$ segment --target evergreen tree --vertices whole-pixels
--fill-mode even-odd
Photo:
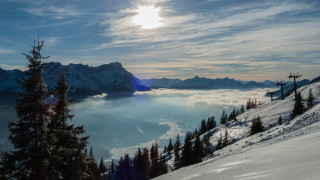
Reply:
[[[189,132],[187,132],[184,142],[184,144],[181,157],[181,165],[182,167],[187,166],[192,164],[192,157],[193,155],[192,150],[191,133]]]
[[[228,119],[227,113],[223,110],[222,114],[220,118],[220,124],[226,124]]]
[[[174,156],[175,158],[173,163],[174,167],[175,170],[179,169],[181,166],[181,159],[179,149],[181,145],[180,140],[179,134],[177,134],[176,143],[175,141],[174,148]]]
[[[141,167],[142,171],[142,180],[149,180],[150,178],[149,173],[150,175],[150,165],[149,152],[150,151],[146,148],[143,149],[142,158],[142,163]]]
[[[169,142],[167,149],[168,152],[170,153],[174,148],[172,143],[171,136]]]
[[[222,147],[225,147],[229,145],[228,134],[227,128],[225,131],[224,139],[223,137],[222,143]]]
[[[309,89],[309,91],[307,103],[307,108],[310,109],[315,105],[314,100],[315,99],[312,92],[312,89]]]
[[[223,148],[223,142],[222,135],[220,134],[217,144],[215,148],[217,149],[215,150],[219,150]]]
[[[209,131],[215,128],[216,127],[216,123],[214,115],[213,115],[209,117],[208,116],[207,125],[207,131]]]
[[[163,153],[167,153],[168,152],[167,147],[166,145],[163,150]]]
[[[83,179],[90,180],[99,180],[100,178],[100,176],[98,166],[95,160],[93,154],[93,150],[91,146],[90,150],[89,155],[87,158],[88,163],[87,174],[88,176],[85,178]]]
[[[241,114],[245,112],[245,110],[244,105],[241,105],[240,114],[241,112]]]
[[[76,126],[73,124],[68,123],[74,116],[69,108],[70,101],[67,96],[70,86],[67,84],[65,75],[64,74],[59,77],[57,81],[57,86],[55,92],[57,93],[58,101],[53,108],[54,113],[52,120],[48,126],[49,128],[48,132],[50,141],[52,145],[52,150],[51,154],[50,159],[52,174],[58,173],[62,177],[65,179],[82,179],[86,177],[85,171],[87,166],[86,155],[84,151],[88,143],[87,141],[89,137],[78,137],[85,133],[84,126]]]
[[[41,51],[44,45],[44,42],[39,40],[39,37],[32,47],[32,50],[27,54],[23,54],[29,62],[27,71],[25,71],[26,77],[27,78],[17,82],[22,86],[22,91],[18,93],[18,97],[16,100],[16,108],[18,121],[14,122],[13,121],[9,122],[9,128],[10,134],[9,139],[15,148],[8,157],[10,162],[15,164],[15,167],[11,173],[13,179],[40,179],[44,180],[48,179],[48,175],[50,167],[49,160],[51,151],[49,146],[47,130],[47,126],[50,121],[52,114],[50,110],[50,105],[44,103],[47,93],[45,82],[43,80],[43,70],[46,65],[43,61],[49,57],[42,57]]]
[[[304,104],[302,97],[300,92],[298,92],[296,97],[294,107],[291,114],[292,119],[299,115],[301,115],[306,110]]]
[[[115,171],[115,167],[114,160],[112,158],[110,169],[111,173],[114,173]]]
[[[278,119],[278,123],[280,126],[283,122],[281,121],[283,121],[281,115],[280,115]]]
[[[107,170],[107,169],[104,163],[103,156],[100,161],[98,169],[99,169],[99,173],[102,174],[106,172]]]
[[[207,127],[205,119],[204,118],[201,122],[200,129],[199,128],[199,133],[202,134],[206,132],[207,131]]]
[[[252,120],[252,123],[250,133],[251,135],[264,131],[265,128],[263,126],[261,120],[261,119],[259,116],[257,117]]]
[[[231,121],[236,120],[236,116],[237,116],[235,108],[234,108],[232,112],[231,112],[229,116],[228,121]]]
[[[204,157],[205,156],[206,156],[210,154],[211,155],[213,153],[211,148],[210,145],[210,137],[209,135],[205,135],[203,138],[202,142],[203,146]]]
[[[193,154],[192,152],[193,156],[188,158],[193,158],[193,162],[191,163],[195,164],[193,163],[198,163],[202,161],[202,159],[204,156],[204,152],[202,144],[200,140],[200,136],[198,134],[195,139],[194,145],[193,148]]]

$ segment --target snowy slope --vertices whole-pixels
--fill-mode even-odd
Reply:
[[[223,126],[218,127],[206,133],[211,134],[210,143],[215,146],[220,135],[224,135],[226,129],[230,135],[229,140],[237,141],[233,144],[223,149],[214,152],[215,157],[199,164],[183,168],[159,178],[160,179],[209,179],[218,176],[218,179],[259,179],[263,178],[268,179],[290,179],[291,175],[286,172],[292,168],[303,167],[303,171],[307,172],[314,169],[308,166],[311,158],[313,163],[318,169],[320,165],[319,155],[318,151],[314,152],[313,148],[306,149],[304,147],[316,146],[314,148],[320,148],[320,143],[314,136],[319,137],[320,123],[320,83],[314,83],[298,89],[306,100],[310,88],[313,92],[317,105],[310,110],[290,121],[282,125],[276,125],[280,114],[284,120],[290,120],[290,114],[292,110],[294,102],[294,94],[283,100],[279,100],[264,104],[248,111],[237,117],[239,121],[229,124],[227,127]],[[249,137],[251,120],[257,116],[261,117],[263,123],[267,130],[261,133]],[[297,163],[302,159],[298,155],[303,154],[302,149],[307,150],[309,154],[304,154],[306,162]],[[307,176],[311,179],[320,176],[320,172],[314,176]],[[298,139],[286,142],[285,140],[294,138]],[[298,144],[299,148],[290,148],[290,146],[294,146]],[[310,134],[310,136],[302,137],[297,137],[306,134]],[[318,144],[313,145],[310,141],[314,140]],[[254,157],[247,160],[241,157]],[[227,169],[237,169],[237,171],[231,171]],[[225,163],[230,163],[231,165],[226,166]],[[283,147],[278,151],[278,146]],[[279,174],[270,173],[275,171]],[[171,158],[169,164],[173,163]],[[201,167],[205,165],[209,168]],[[267,169],[267,167],[271,167],[271,170]],[[287,143],[288,148],[285,148]],[[286,156],[281,155],[286,153]],[[262,160],[257,159],[262,157]]]

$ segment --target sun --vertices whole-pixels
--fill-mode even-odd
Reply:
[[[153,6],[139,6],[137,10],[137,15],[133,17],[132,21],[137,25],[141,26],[144,29],[153,29],[161,26],[162,25],[161,21],[162,19],[159,15],[160,8],[157,8]]]

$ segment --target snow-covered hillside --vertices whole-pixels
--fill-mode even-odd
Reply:
[[[290,114],[292,110],[294,102],[294,93],[284,100],[279,100],[261,105],[244,113],[237,117],[238,121],[230,123],[227,127],[223,126],[218,127],[208,132],[212,135],[210,138],[210,142],[213,146],[217,144],[218,137],[227,130],[230,136],[228,140],[234,140],[234,143],[220,150],[214,152],[214,157],[207,160],[199,164],[186,167],[157,178],[158,179],[205,179],[287,179],[319,179],[320,157],[319,151],[320,147],[320,83],[318,82],[297,89],[302,95],[304,99],[307,99],[309,89],[312,89],[317,105],[294,119],[290,121]],[[249,136],[250,130],[251,120],[259,115],[266,129],[264,132]],[[287,122],[281,125],[276,125],[280,115]]]

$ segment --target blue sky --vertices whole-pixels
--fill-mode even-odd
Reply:
[[[246,0],[115,0],[25,0],[0,0],[0,67],[5,69],[20,68],[28,63],[20,53],[29,51],[34,38],[39,34],[40,38],[45,40],[46,45],[43,55],[50,55],[49,61],[57,61],[63,64],[76,63],[88,64],[94,66],[117,61],[122,63],[125,68],[140,78],[157,78],[164,77],[185,79],[196,75],[213,78],[220,77],[228,77],[245,80],[283,80],[289,72],[300,72],[304,78],[313,78],[320,75],[320,1],[314,0],[280,1]],[[142,6],[153,6],[159,9],[158,13],[161,18],[161,26],[153,29],[144,29],[133,23],[133,17],[137,15],[137,9]]]

